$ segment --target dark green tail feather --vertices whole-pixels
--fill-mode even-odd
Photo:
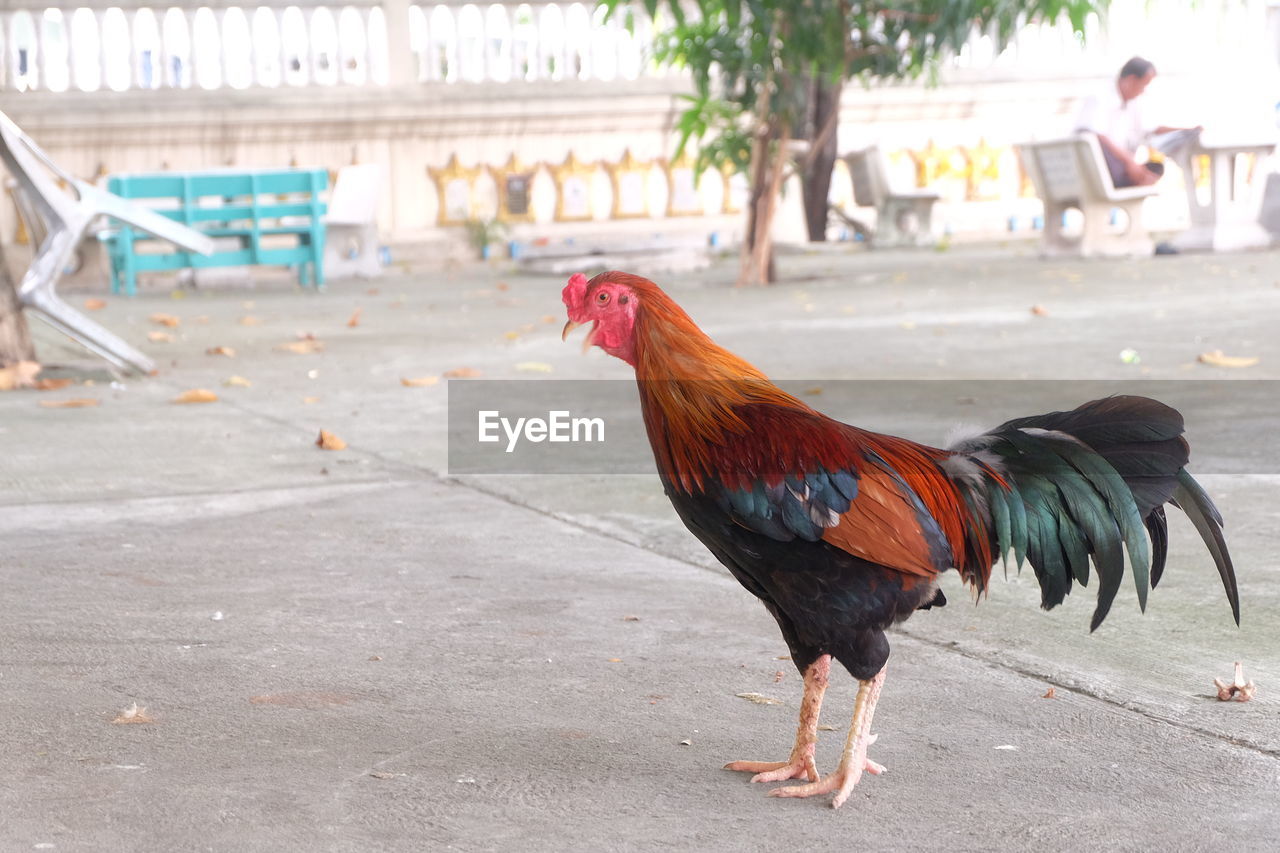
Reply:
[[[1089,566],[1082,554],[1090,556],[1101,583],[1090,629],[1095,630],[1107,615],[1121,584],[1127,550],[1141,609],[1145,609],[1147,592],[1160,581],[1168,556],[1167,522],[1162,503],[1169,501],[1187,513],[1214,559],[1237,624],[1239,620],[1238,590],[1234,570],[1222,533],[1222,518],[1210,498],[1184,468],[1189,452],[1181,436],[1182,418],[1175,410],[1147,398],[1119,397],[1086,404],[1073,412],[1019,419],[990,432],[975,446],[1001,457],[1006,485],[990,482],[987,491],[993,524],[992,539],[1006,567],[1009,549],[1014,551],[1020,569],[1024,556],[1031,562],[1042,590],[1042,604],[1047,610],[1063,600],[1073,580],[1085,586]],[[1030,433],[1026,430],[1089,434],[1097,447],[1060,435]]]
[[[1190,518],[1213,557],[1231,607],[1236,624],[1240,624],[1240,609],[1238,588],[1233,565],[1222,533],[1222,518],[1213,502],[1194,478],[1185,469],[1178,472],[1173,501]]]

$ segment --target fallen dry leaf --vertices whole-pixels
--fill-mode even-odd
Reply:
[[[242,387],[247,388],[252,386],[252,382],[246,378],[238,375],[232,375],[223,381],[223,385],[227,387]]]
[[[317,396],[309,396],[303,398],[302,402],[307,405],[311,405],[317,403],[321,398]]]
[[[402,385],[406,387],[425,387],[437,385],[441,377],[433,375],[413,378],[403,377],[400,379]]]
[[[147,336],[148,340],[154,343],[169,343],[174,340],[173,335],[167,332],[156,330],[158,331],[150,331]]]
[[[84,309],[94,311],[103,309],[107,304],[104,300],[96,298],[90,298],[85,300],[84,305]]]
[[[785,675],[784,671],[779,670],[775,671],[774,678],[774,684],[779,683],[784,679]]]
[[[359,327],[360,323],[360,318],[362,311],[362,307],[357,307],[348,320],[346,325],[351,328]]]
[[[509,290],[510,286],[505,282],[498,282],[495,286],[498,291],[505,292]]]
[[[326,450],[344,450],[347,446],[346,442],[332,433],[322,429],[315,443],[320,448]]]
[[[1054,687],[1049,687],[1046,692],[1041,698],[1051,699],[1056,698],[1056,692]]]
[[[184,391],[170,402],[182,404],[209,403],[215,402],[219,399],[216,393],[207,389],[196,388]]]
[[[146,724],[153,723],[156,721],[147,715],[145,706],[139,707],[135,701],[130,707],[119,712],[115,718],[111,721],[114,724]]]
[[[230,358],[235,358],[236,352],[234,348],[223,346],[217,346],[215,347],[211,347],[206,350],[206,355],[223,356]]]
[[[322,342],[314,339],[305,339],[278,345],[274,348],[279,351],[285,351],[297,354],[312,354],[323,350],[324,346]]]
[[[478,369],[469,367],[462,367],[444,371],[443,376],[447,378],[475,378],[482,375],[482,371]]]
[[[45,408],[81,408],[92,407],[100,405],[100,400],[92,398],[71,398],[60,400],[40,400],[39,405]]]
[[[1038,304],[1031,306],[1030,312],[1035,316],[1047,316],[1049,312],[1045,306]]]
[[[1223,368],[1243,368],[1253,366],[1259,363],[1260,358],[1255,356],[1247,357],[1227,356],[1220,349],[1201,353],[1197,359],[1200,363]]]
[[[535,373],[550,373],[554,371],[552,365],[544,362],[530,361],[516,363],[515,368],[518,372]]]
[[[64,388],[72,384],[73,380],[70,378],[50,378],[48,379],[40,379],[35,382],[33,386],[36,390],[42,391],[57,390]]]
[[[542,316],[541,321],[545,324],[551,324],[555,323],[559,319],[554,315],[548,314]]]
[[[636,622],[640,621],[640,617],[632,615],[627,615],[623,617],[623,621],[630,622]]]
[[[775,698],[752,692],[735,694],[737,697],[746,699],[754,703],[764,705],[781,705],[782,701]]]
[[[39,363],[32,361],[20,361],[0,368],[0,391],[8,391],[18,388],[31,387],[35,386],[35,377],[39,374],[41,367]]]
[[[617,658],[609,658],[607,662],[614,663],[621,663],[623,659]]]
[[[238,321],[240,325],[249,326],[254,326],[259,325],[263,322],[258,318],[251,315],[242,316]]]
[[[172,328],[181,325],[181,319],[173,315],[158,312],[151,314],[148,318],[150,322]]]
[[[824,724],[817,726],[817,731],[837,731],[837,727],[826,724]]]
[[[520,338],[519,332],[515,331],[507,331],[504,336],[506,340],[512,341],[516,340]]]

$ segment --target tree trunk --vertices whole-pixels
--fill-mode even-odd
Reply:
[[[839,115],[843,83],[819,79],[814,81],[811,91],[811,147],[802,169],[803,200],[809,240],[815,242],[825,242],[828,217],[828,201],[833,167],[838,154],[838,135],[836,131]]]
[[[767,285],[776,280],[776,267],[773,254],[772,225],[777,209],[781,188],[789,163],[787,148],[790,134],[786,128],[779,129],[776,123],[770,122],[765,131],[760,134],[753,157],[751,197],[747,235],[743,245],[742,262],[738,286]]]
[[[5,259],[3,246],[0,244],[0,366],[11,364],[21,361],[35,361],[35,353],[21,304],[18,299],[16,288]]]

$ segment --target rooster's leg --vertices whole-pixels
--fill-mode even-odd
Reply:
[[[837,808],[842,805],[859,781],[864,770],[877,775],[886,769],[866,757],[867,748],[876,739],[869,733],[875,708],[885,676],[884,667],[870,681],[860,681],[848,738],[840,764],[835,772],[819,781],[806,784],[775,789],[769,792],[769,796],[786,797],[804,797],[833,792],[832,807]]]
[[[823,698],[828,683],[831,657],[825,653],[808,666],[804,674],[804,689],[795,744],[788,760],[781,762],[736,761],[725,765],[725,769],[756,774],[751,782],[772,782],[804,778],[816,782],[819,778],[814,759],[819,714]]]

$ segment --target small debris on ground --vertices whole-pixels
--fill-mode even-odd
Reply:
[[[215,346],[207,349],[205,354],[217,356],[224,356],[230,358],[235,357],[236,353],[234,348],[223,346]]]
[[[430,375],[432,376],[412,377],[402,377],[400,381],[403,386],[408,387],[427,387],[437,385],[440,379],[440,376]]]
[[[1256,692],[1256,686],[1252,680],[1246,681],[1244,677],[1242,663],[1238,661],[1234,665],[1234,675],[1233,682],[1228,684],[1217,678],[1214,678],[1214,683],[1217,689],[1217,698],[1221,701],[1231,701],[1246,702],[1252,699]]]
[[[691,740],[689,739],[684,739],[679,742],[679,745],[686,746],[691,746]]]
[[[1041,698],[1050,699],[1056,698],[1056,693],[1054,687],[1049,687],[1045,693],[1043,694]]]
[[[333,434],[325,430],[321,429],[315,444],[322,449],[336,451],[346,449],[347,445],[345,441]]]
[[[139,707],[135,701],[129,708],[121,710],[111,722],[114,724],[144,724],[153,723],[156,721],[147,715],[145,706]]]
[[[98,298],[87,298],[84,303],[84,307],[86,310],[95,311],[106,307],[107,303],[103,300]]]
[[[783,704],[781,700],[761,694],[752,692],[735,694],[739,698],[746,699],[754,703],[764,705],[779,705]]]
[[[470,367],[460,367],[445,371],[443,376],[447,378],[476,378],[482,375],[482,371],[478,369]]]
[[[164,313],[153,313],[148,318],[150,322],[172,328],[181,325],[181,320],[176,316]]]
[[[1242,357],[1225,355],[1222,350],[1214,350],[1200,353],[1196,360],[1201,363],[1216,367],[1231,368],[1244,368],[1254,366],[1260,362],[1260,358],[1255,356]]]
[[[324,349],[324,345],[321,341],[307,338],[277,345],[274,349],[278,351],[284,351],[301,355],[317,353]]]
[[[181,404],[190,404],[209,403],[216,402],[218,398],[217,394],[211,390],[199,388],[185,390],[177,397],[170,402]]]
[[[60,400],[40,400],[39,405],[44,408],[81,408],[94,407],[100,405],[100,400],[93,398],[71,398]]]
[[[34,361],[19,361],[14,363],[0,367],[0,391],[5,391],[34,386],[36,376],[40,373],[41,365]]]
[[[157,343],[170,343],[174,340],[173,335],[167,332],[156,330],[154,330],[147,333],[148,342]]]
[[[247,388],[252,386],[252,382],[246,378],[238,375],[232,375],[223,381],[223,385],[229,387],[242,387]]]
[[[1030,310],[1032,315],[1037,316],[1047,316],[1049,313],[1048,309],[1044,306],[1039,304],[1034,304]]]
[[[346,324],[350,328],[354,328],[360,326],[360,318],[363,310],[361,307],[357,307],[351,315]]]

